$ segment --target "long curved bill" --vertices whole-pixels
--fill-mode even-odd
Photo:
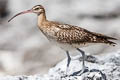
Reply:
[[[16,17],[23,14],[27,13],[31,13],[33,11],[31,10],[26,10],[28,11],[24,11],[17,14],[7,21],[9,22]]]

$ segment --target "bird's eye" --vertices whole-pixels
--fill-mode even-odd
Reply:
[[[39,10],[39,8],[35,8],[34,10]]]

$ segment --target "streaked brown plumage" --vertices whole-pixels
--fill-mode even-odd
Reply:
[[[68,58],[68,62],[67,67],[69,67],[70,61],[71,59],[69,55],[68,51],[73,48],[74,49],[76,49],[82,53],[83,59],[83,66],[82,73],[84,72],[85,68],[84,59],[85,61],[85,56],[84,51],[83,51],[78,48],[83,47],[89,44],[90,43],[94,44],[95,43],[102,43],[109,44],[114,46],[116,43],[109,40],[116,40],[118,39],[114,38],[101,34],[93,32],[91,32],[85,29],[80,27],[67,24],[63,24],[56,22],[50,21],[49,22],[46,18],[45,10],[43,6],[41,5],[36,5],[38,6],[34,6],[32,9],[19,13],[13,17],[8,21],[10,21],[15,17],[21,14],[28,13],[36,13],[38,16],[38,26],[42,33],[52,42],[54,43],[52,44],[56,44],[58,45],[65,50],[66,50]]]
[[[100,34],[88,31],[88,30],[75,26],[69,25],[65,24],[67,25],[62,25],[64,26],[68,26],[65,28],[61,28],[63,27],[58,25],[61,30],[56,33],[56,35],[58,39],[57,39],[59,42],[72,44],[75,43],[73,44],[78,44],[85,43],[83,44],[92,43],[100,43],[113,44],[114,46],[115,43],[111,41],[108,40],[117,40],[114,38],[110,37]]]
[[[76,26],[74,26],[66,24],[61,24],[57,22],[45,21],[42,25],[38,25],[40,29],[48,38],[49,39],[54,39],[54,41],[58,41],[57,42],[62,44],[66,44],[72,45],[72,48],[73,47],[77,48],[78,47],[74,46],[72,44],[76,45],[74,44],[80,45],[79,47],[80,49],[82,43],[83,46],[82,47],[86,46],[88,43],[102,43],[109,44],[115,46],[116,43],[115,43],[109,40],[117,40],[117,39],[110,37],[109,37],[105,35],[100,34],[92,32],[89,31],[80,27]]]

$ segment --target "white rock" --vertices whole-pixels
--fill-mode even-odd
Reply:
[[[0,80],[119,80],[120,78],[120,52],[113,53],[111,53],[107,55],[103,56],[96,56],[96,61],[93,61],[96,63],[92,63],[88,60],[90,62],[86,62],[86,66],[88,67],[88,71],[80,75],[70,75],[72,74],[81,69],[81,59],[78,59],[82,57],[79,56],[73,57],[70,65],[68,75],[70,76],[66,76],[65,78],[66,70],[66,59],[57,64],[57,65],[49,70],[48,74],[46,74],[43,76],[39,75],[27,76],[12,76],[0,77]]]

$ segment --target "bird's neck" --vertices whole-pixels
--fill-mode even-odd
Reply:
[[[42,14],[38,15],[38,26],[42,26],[44,22],[46,22],[47,21],[46,16],[46,14],[44,13],[40,13]]]

